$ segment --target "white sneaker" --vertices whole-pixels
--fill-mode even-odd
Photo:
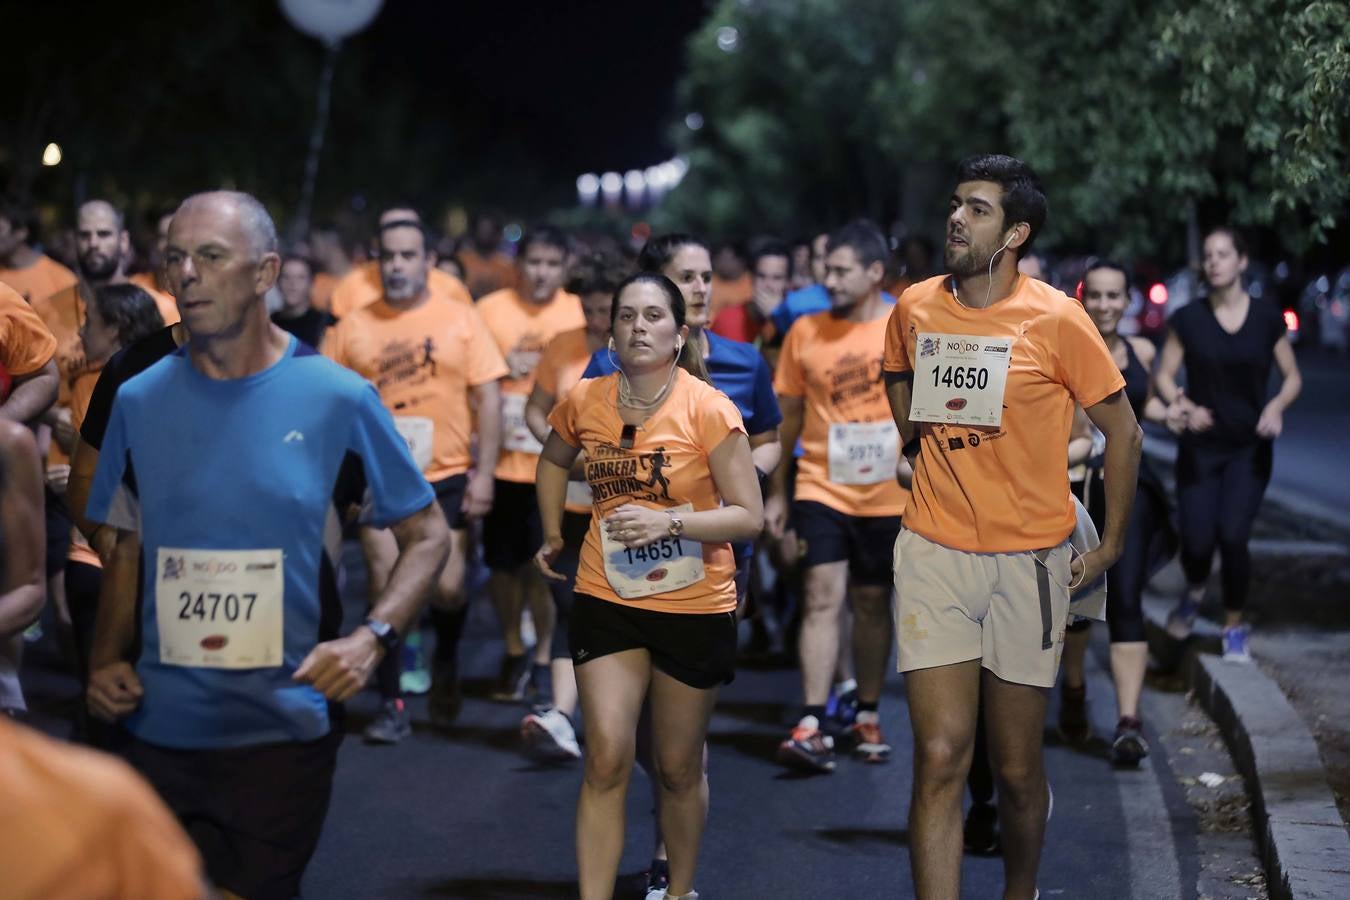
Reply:
[[[537,643],[537,635],[532,615],[529,609],[525,609],[522,613],[520,631],[522,644],[527,648],[533,648]]]
[[[532,754],[549,761],[566,761],[580,759],[581,752],[574,729],[569,718],[557,708],[549,708],[531,713],[522,719],[521,732],[528,749]]]

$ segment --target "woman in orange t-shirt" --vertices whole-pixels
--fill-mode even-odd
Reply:
[[[662,827],[668,843],[670,898],[691,895],[698,848],[708,808],[702,749],[718,687],[732,679],[736,644],[734,564],[730,542],[752,538],[762,529],[762,506],[750,450],[739,412],[729,399],[706,382],[702,362],[688,345],[683,295],[672,281],[657,273],[640,273],[625,280],[614,293],[611,341],[621,369],[616,374],[581,381],[550,416],[551,432],[539,461],[536,485],[545,542],[535,558],[546,577],[559,578],[552,565],[563,549],[562,520],[569,469],[584,449],[594,512],[581,554],[569,637],[588,738],[577,818],[577,848],[582,898],[610,898],[622,850],[626,791],[635,755],[635,735],[644,700],[650,703]]]
[[[166,326],[154,296],[133,283],[106,285],[95,290],[93,302],[88,304],[79,334],[88,366],[70,385],[71,424],[77,434],[82,426],[99,373],[109,358],[119,350]],[[65,592],[75,643],[78,670],[82,684],[88,679],[87,663],[92,640],[97,602],[102,576],[102,562],[77,528],[71,528],[72,537],[65,568]],[[60,492],[64,493],[70,470],[69,464],[48,469],[49,480],[57,467]]]

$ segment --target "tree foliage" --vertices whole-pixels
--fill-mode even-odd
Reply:
[[[903,4],[857,0],[722,0],[704,29],[691,38],[683,100],[704,116],[704,129],[680,136],[692,170],[671,201],[672,213],[708,230],[753,231],[862,215],[940,215],[954,162],[971,152],[1002,151],[1024,158],[1042,174],[1052,197],[1047,244],[1069,250],[1102,249],[1177,255],[1188,213],[1271,229],[1288,248],[1298,250],[1335,227],[1350,198],[1350,19],[1342,0],[1198,0],[1182,5],[1156,0],[912,0]],[[736,28],[735,47],[718,47],[718,32]]]

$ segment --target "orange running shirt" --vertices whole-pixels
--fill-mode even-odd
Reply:
[[[478,301],[477,308],[503,357],[512,352],[542,352],[558,334],[586,326],[579,296],[559,290],[547,303],[526,303],[513,288],[492,293]],[[523,421],[524,404],[533,388],[534,372],[522,378],[507,378],[502,381],[503,406],[502,449],[495,477],[505,481],[533,484],[539,453],[509,448],[514,433],[523,446],[531,445],[532,439]]]
[[[583,328],[562,333],[549,342],[536,369],[536,386],[553,397],[555,408],[579,381],[589,363],[592,354],[587,337],[587,329]],[[565,506],[566,511],[587,515],[591,508],[590,504],[568,502]],[[569,497],[571,489],[569,481]]]
[[[470,389],[506,376],[508,369],[474,307],[433,295],[415,309],[398,311],[382,300],[351,312],[328,330],[321,349],[324,355],[370,380],[406,438],[429,424],[432,436],[429,463],[423,468],[426,478],[433,483],[467,471],[472,466]]]
[[[0,872],[4,873],[3,895],[9,900],[83,900],[87,898],[139,898],[146,900],[198,900],[206,895],[199,852],[152,788],[123,761],[109,755],[56,741],[0,716],[0,802],[5,822],[0,849]]]
[[[0,268],[0,282],[12,288],[28,303],[43,299],[78,283],[78,276],[68,268],[45,255],[40,254],[34,264],[22,269],[12,269]]]
[[[881,362],[887,322],[885,316],[863,324],[836,317],[829,310],[800,318],[789,330],[782,347],[773,385],[780,396],[803,399],[801,442],[805,454],[798,459],[794,499],[817,502],[852,517],[900,516],[904,510],[908,494],[893,478],[898,458],[881,461],[875,484],[838,483],[830,478],[829,446],[831,426],[852,423],[883,423],[893,421],[881,378]]]
[[[710,469],[709,456],[731,433],[745,433],[739,410],[724,394],[680,368],[668,399],[636,431],[632,448],[621,448],[624,426],[617,409],[618,374],[582,380],[553,411],[548,422],[562,440],[586,453],[585,469],[594,497],[591,523],[582,548],[575,590],[604,600],[659,612],[705,614],[732,612],[736,609],[735,564],[730,543],[702,543],[704,579],[681,589],[625,601],[613,590],[605,573],[600,530],[601,520],[620,506],[633,502],[656,510],[691,504],[693,511],[719,509],[722,501]]]
[[[938,276],[916,284],[902,295],[891,315],[886,334],[885,371],[900,373],[913,371],[917,333],[1010,338],[1012,343],[1001,427],[974,427],[920,423],[921,448],[913,481],[913,496],[904,518],[904,525],[932,542],[967,552],[1012,553],[1057,546],[1073,531],[1075,520],[1067,476],[1067,447],[1076,403],[1087,409],[1125,387],[1123,377],[1083,306],[1047,284],[1020,274],[1012,295],[986,309],[965,308],[951,293],[949,277]]]
[[[5,285],[0,284],[0,361],[13,379],[33,374],[51,361],[57,350],[58,342],[46,324],[34,310],[17,292]]]
[[[354,310],[371,304],[383,297],[383,289],[378,261],[368,261],[355,267],[338,281],[332,292],[328,311],[340,320]],[[463,283],[451,275],[433,267],[428,272],[427,287],[433,296],[440,296],[470,305],[473,301]]]
[[[142,288],[154,299],[166,326],[178,323],[181,319],[175,298],[166,291],[160,289],[153,273],[143,272],[134,274],[129,277],[130,282]]]
[[[501,252],[494,253],[485,258],[472,248],[467,248],[456,254],[463,266],[468,289],[474,298],[480,298],[499,290],[516,287],[517,281],[516,268],[512,258]]]

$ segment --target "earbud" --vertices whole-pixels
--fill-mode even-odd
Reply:
[[[682,351],[684,344],[683,338],[677,337],[676,344],[676,356],[678,357]]]
[[[1007,250],[1010,243],[1016,236],[1015,232],[1009,236],[1005,243],[1000,249],[1003,250]]]
[[[610,351],[616,350],[616,346],[613,337],[610,337],[608,341],[608,347]]]

